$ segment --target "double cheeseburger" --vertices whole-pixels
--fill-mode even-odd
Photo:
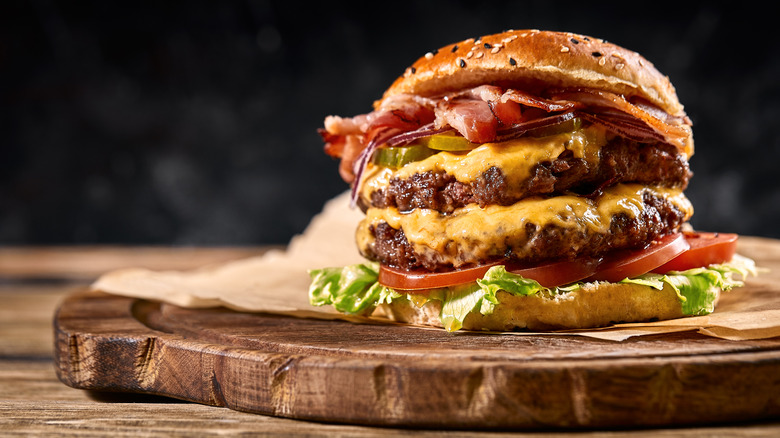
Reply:
[[[426,54],[409,67],[384,93],[371,112],[348,118],[328,116],[320,132],[327,154],[340,159],[339,174],[351,186],[352,204],[366,213],[356,232],[356,242],[366,264],[311,270],[310,302],[315,305],[333,305],[338,311],[354,314],[380,314],[401,322],[438,326],[451,330],[571,329],[604,326],[612,323],[662,320],[712,312],[721,291],[743,284],[733,276],[754,272],[752,261],[735,254],[736,234],[694,232],[688,224],[694,210],[683,192],[692,176],[688,162],[694,151],[691,124],[669,80],[641,55],[596,38],[561,32],[518,30],[457,42]]]

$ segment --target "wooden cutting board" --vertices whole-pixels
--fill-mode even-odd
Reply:
[[[690,332],[638,337],[621,342],[561,335],[529,336],[465,332],[455,333],[395,325],[369,325],[236,312],[225,309],[196,310],[83,290],[65,299],[55,316],[55,360],[59,378],[69,386],[88,390],[148,393],[254,413],[309,420],[390,426],[485,429],[508,428],[591,428],[698,424],[780,418],[780,338],[749,341],[727,341]],[[770,257],[759,261],[765,266],[780,272],[780,258]],[[780,251],[780,243],[760,241],[761,248]]]

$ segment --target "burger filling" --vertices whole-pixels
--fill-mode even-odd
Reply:
[[[471,204],[448,214],[421,208],[405,214],[394,208],[369,209],[357,232],[358,246],[364,256],[387,265],[409,269],[424,268],[435,272],[504,259],[508,262],[538,263],[545,260],[596,257],[613,250],[642,247],[653,240],[676,231],[693,214],[691,204],[679,190],[647,187],[636,185],[618,185],[609,188],[593,199],[569,195],[527,198],[509,206],[490,205],[484,208]]]
[[[683,192],[691,176],[687,160],[693,150],[688,118],[668,114],[645,101],[590,89],[546,90],[534,94],[518,90],[487,85],[443,96],[429,97],[398,95],[385,99],[373,112],[352,118],[329,117],[321,133],[327,154],[341,158],[340,175],[352,185],[352,200],[367,213],[355,234],[359,250],[371,263],[311,271],[310,301],[317,305],[330,304],[345,313],[367,313],[380,303],[407,298],[421,304],[433,299],[442,303],[442,321],[448,330],[458,330],[469,311],[489,314],[498,302],[497,291],[518,295],[563,293],[589,281],[631,281],[659,289],[670,287],[678,293],[686,315],[711,313],[719,291],[741,285],[731,274],[746,274],[754,269],[751,261],[733,256],[736,240],[729,240],[721,258],[695,261],[695,268],[684,263],[657,274],[652,271],[679,258],[689,248],[688,237],[679,233],[694,212]],[[723,238],[716,238],[705,245],[722,245]]]
[[[542,136],[526,136],[502,142],[465,146],[463,150],[439,151],[396,167],[375,162],[367,165],[358,203],[366,209],[366,217],[357,230],[358,248],[366,258],[399,268],[439,271],[505,259],[510,262],[534,263],[547,260],[595,257],[612,250],[643,247],[654,239],[676,232],[693,214],[691,204],[682,193],[691,175],[687,161],[674,147],[661,143],[640,144],[612,134],[601,126],[576,124],[571,132],[556,132]]]
[[[662,144],[633,144],[620,137],[615,137],[589,159],[579,156],[575,151],[565,148],[555,156],[530,164],[519,160],[512,166],[505,165],[507,153],[503,152],[480,169],[476,178],[458,178],[437,164],[446,153],[425,163],[415,163],[418,170],[414,173],[395,174],[390,168],[370,167],[360,203],[365,209],[366,205],[377,208],[395,207],[402,212],[408,212],[417,208],[430,209],[448,213],[470,204],[477,204],[483,207],[491,204],[510,205],[525,197],[558,193],[577,193],[583,195],[594,195],[608,184],[625,183],[659,184],[665,187],[674,187],[684,190],[691,175],[687,161],[670,146]],[[517,172],[517,162],[526,163],[521,172]],[[467,158],[456,156],[461,165]],[[570,140],[563,138],[564,143]]]

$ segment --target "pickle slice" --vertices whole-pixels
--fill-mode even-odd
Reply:
[[[431,149],[442,151],[461,151],[470,150],[476,148],[478,145],[455,133],[449,133],[438,134],[427,137],[418,141]]]
[[[527,132],[527,135],[534,137],[542,137],[570,132],[580,129],[582,125],[582,120],[578,117],[572,118],[557,124],[532,129]]]
[[[422,160],[438,152],[438,151],[429,148],[422,144],[414,143],[407,146],[386,147],[378,148],[374,153],[372,161],[375,165],[393,168],[399,168],[411,162]]]

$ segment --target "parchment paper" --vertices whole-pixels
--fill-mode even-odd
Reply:
[[[329,306],[315,307],[308,303],[309,269],[358,263],[362,261],[354,244],[354,233],[362,214],[359,210],[349,208],[349,194],[345,193],[329,201],[301,235],[295,236],[284,250],[273,250],[263,255],[190,271],[157,271],[133,268],[107,272],[91,286],[96,290],[118,295],[159,301],[190,308],[223,306],[240,311],[272,313],[304,318],[343,319],[358,323],[393,323],[385,319],[376,317],[368,318],[340,314]],[[746,286],[723,293],[715,313],[710,315],[647,323],[622,324],[600,329],[541,333],[519,332],[506,333],[513,335],[562,335],[585,336],[620,342],[631,337],[688,331],[731,340],[765,339],[780,336],[780,296],[779,279],[770,271],[747,279]],[[743,254],[756,260],[761,267],[762,251],[773,251],[776,258],[780,249],[759,240],[757,245],[742,245],[756,253]]]

